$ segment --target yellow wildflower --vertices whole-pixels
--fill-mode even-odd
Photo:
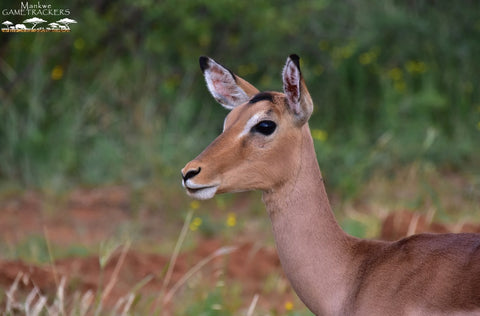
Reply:
[[[424,73],[426,70],[426,65],[424,62],[418,61],[408,61],[405,66],[407,72],[414,74],[417,73]]]
[[[196,200],[193,200],[190,204],[190,209],[195,210],[197,210],[200,206],[200,202]]]
[[[477,129],[480,130],[480,120],[477,124]]]
[[[229,213],[227,217],[226,224],[228,227],[232,227],[236,226],[236,215],[233,213]]]
[[[51,78],[54,80],[58,80],[62,78],[64,73],[63,67],[59,65],[56,65],[52,70],[51,74]]]
[[[359,56],[359,62],[363,65],[367,65],[372,63],[375,62],[380,52],[380,49],[377,47],[375,47],[364,53]]]
[[[319,129],[313,129],[312,132],[312,137],[316,140],[320,141],[321,142],[325,142],[327,140],[328,136],[327,132],[323,130]]]
[[[287,301],[286,303],[285,301],[284,307],[286,311],[290,311],[293,310],[294,305],[293,304],[291,301]]]
[[[200,217],[195,217],[190,224],[189,227],[191,231],[196,231],[201,226],[203,221],[202,220]]]
[[[388,71],[388,75],[392,80],[397,81],[401,80],[403,77],[403,73],[401,69],[397,67],[395,67]]]
[[[333,49],[331,55],[333,59],[339,61],[342,59],[349,59],[354,53],[356,49],[356,43],[352,41],[352,42],[349,43],[343,46],[335,47]]]
[[[367,65],[371,63],[373,59],[373,56],[367,52],[362,54],[359,57],[359,62],[363,65]]]

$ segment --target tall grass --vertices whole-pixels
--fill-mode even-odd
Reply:
[[[4,185],[60,190],[80,183],[90,185],[123,182],[138,185],[160,178],[169,183],[178,177],[178,169],[202,148],[220,131],[225,113],[209,96],[197,65],[197,56],[209,54],[262,89],[281,89],[280,71],[287,55],[296,51],[302,58],[302,68],[316,106],[310,125],[328,135],[317,142],[320,163],[329,171],[329,185],[353,193],[358,182],[373,169],[382,168],[389,170],[419,158],[449,169],[478,168],[480,126],[479,65],[478,61],[480,29],[476,13],[480,8],[478,2],[381,1],[346,3],[331,1],[274,3],[266,0],[252,7],[241,2],[219,1],[163,1],[159,3],[148,0],[135,4],[125,1],[92,5],[76,4],[70,9],[78,22],[69,34],[5,34],[0,41],[0,119],[0,176]],[[15,1],[6,1],[5,8],[18,6]],[[355,174],[355,179],[345,182],[346,174]]]
[[[112,297],[112,291],[116,286],[126,257],[131,245],[131,241],[119,246],[106,246],[101,249],[99,255],[99,264],[102,273],[98,281],[96,294],[93,290],[71,293],[72,288],[67,279],[64,275],[58,281],[55,273],[55,293],[46,293],[40,289],[30,277],[28,272],[19,272],[10,287],[6,289],[4,295],[0,295],[1,306],[0,313],[4,315],[15,315],[19,314],[31,316],[47,315],[51,316],[74,315],[182,315],[185,310],[193,310],[193,315],[218,315],[223,314],[240,315],[242,310],[233,310],[224,308],[230,303],[222,304],[225,294],[218,291],[212,301],[196,300],[186,304],[182,300],[181,289],[189,289],[187,282],[197,275],[216,258],[226,256],[235,251],[236,247],[221,247],[192,265],[179,279],[173,283],[171,278],[179,254],[182,249],[185,238],[188,233],[194,211],[191,207],[186,217],[174,248],[171,252],[171,258],[164,274],[161,273],[162,267],[158,267],[159,273],[163,278],[162,288],[158,293],[142,296],[138,291],[154,278],[151,274],[142,279],[126,294],[121,297]],[[108,262],[112,260],[113,254],[119,252],[114,268],[108,280],[104,280],[103,272]],[[254,300],[255,304],[250,304],[247,315],[251,315],[255,310],[256,302],[259,298],[258,293]],[[203,295],[210,295],[212,290],[208,288],[202,288]],[[51,267],[55,272],[55,262],[52,256]],[[25,286],[32,289],[25,294]]]

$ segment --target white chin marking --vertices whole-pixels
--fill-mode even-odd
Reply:
[[[211,187],[198,188],[196,189],[186,188],[187,193],[190,197],[201,200],[205,200],[213,198],[217,192],[218,186],[213,186]]]

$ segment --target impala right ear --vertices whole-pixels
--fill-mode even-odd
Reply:
[[[307,122],[313,111],[313,102],[307,88],[301,73],[300,66],[300,59],[297,55],[293,54],[288,57],[282,74],[283,76],[283,86],[287,101],[288,108],[293,115],[298,126],[305,124]]]
[[[259,92],[255,87],[229,70],[208,57],[203,56],[199,58],[200,67],[204,75],[208,89],[217,102],[226,108],[230,110],[237,106],[246,102],[253,96]]]

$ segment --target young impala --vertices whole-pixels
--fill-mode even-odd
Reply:
[[[225,119],[223,131],[201,154],[182,169],[183,184],[189,196],[199,199],[208,199],[219,193],[262,189],[264,202],[271,222],[281,264],[296,293],[312,312],[318,315],[480,315],[480,234],[419,234],[394,242],[387,242],[357,239],[344,233],[337,223],[331,210],[316,157],[308,122],[313,110],[313,103],[301,74],[298,55],[290,55],[283,70],[283,92],[260,92],[253,86],[208,57],[200,57],[200,63],[209,91],[218,102],[231,111]]]

